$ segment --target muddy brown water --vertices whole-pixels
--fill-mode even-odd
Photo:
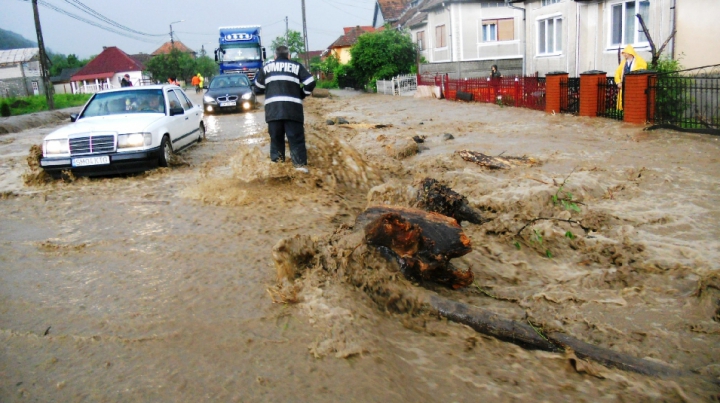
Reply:
[[[706,381],[720,376],[719,186],[720,146],[716,137],[662,131],[648,132],[610,120],[548,115],[529,110],[337,91],[332,99],[307,99],[306,106],[310,175],[297,175],[288,164],[277,166],[267,163],[268,144],[262,109],[251,113],[205,117],[208,140],[182,154],[179,166],[138,175],[25,185],[28,149],[54,128],[46,127],[0,136],[0,370],[0,401],[134,401],[248,401],[467,402],[489,399],[506,401],[717,401],[720,388]],[[321,240],[348,227],[368,203],[410,204],[417,181],[426,175],[445,182],[493,220],[481,226],[463,224],[475,250],[454,263],[472,268],[480,288],[452,291],[430,287],[436,292],[548,330],[560,330],[588,342],[698,373],[698,378],[658,379],[579,361],[572,355],[531,351],[475,333],[469,328],[430,316],[413,316],[384,309],[340,275],[318,268],[297,280],[300,303],[275,305],[266,291],[277,283],[270,250],[277,241],[295,235],[312,235]],[[489,172],[452,154],[460,149],[537,158],[541,165]],[[581,212],[569,211],[552,203],[552,194],[567,196],[570,191]],[[539,217],[580,220],[589,232],[566,222],[542,219],[515,235],[528,220]],[[426,137],[417,156],[402,152],[414,135]],[[351,124],[327,126],[325,120],[343,116]]]

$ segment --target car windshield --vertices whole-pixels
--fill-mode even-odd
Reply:
[[[209,88],[214,89],[236,87],[247,87],[251,85],[248,79],[245,75],[222,75],[214,78],[211,82]]]
[[[81,117],[91,117],[118,114],[153,113],[165,113],[165,103],[162,89],[138,89],[137,90],[110,92],[96,94],[82,113]]]

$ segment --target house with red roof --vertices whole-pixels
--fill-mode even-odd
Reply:
[[[373,20],[373,28],[380,28],[387,24],[395,27],[396,23],[403,12],[412,3],[416,3],[416,0],[377,0],[374,11]]]
[[[130,77],[130,81],[135,85],[139,85],[147,78],[143,76],[144,66],[138,61],[116,47],[104,47],[103,52],[101,53],[71,77],[71,81],[74,93],[94,93],[103,90],[113,88],[119,88],[122,77],[127,73]]]
[[[176,49],[184,53],[188,53],[191,57],[196,58],[196,52],[185,45],[180,41],[167,41],[157,49],[151,53],[151,56],[156,56],[162,54],[170,54],[172,49]]]
[[[355,27],[344,27],[344,34],[329,46],[329,49],[332,55],[338,60],[340,64],[346,64],[351,60],[350,49],[357,41],[359,36],[365,33],[377,31],[371,26],[357,26]]]

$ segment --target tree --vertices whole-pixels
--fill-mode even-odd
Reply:
[[[49,53],[49,57],[51,62],[50,73],[51,76],[56,76],[60,75],[63,69],[68,68],[76,68],[85,66],[92,58],[80,60],[75,54],[71,54],[66,56],[62,54],[57,54]]]
[[[219,70],[219,67],[215,61],[211,58],[207,56],[202,56],[195,59],[195,73],[200,73],[203,77],[208,78],[212,77],[218,74]]]
[[[387,27],[385,30],[359,35],[357,43],[350,48],[352,71],[360,86],[364,86],[379,79],[388,79],[396,75],[410,73],[416,62],[416,46],[407,33]]]
[[[167,54],[162,54],[152,57],[146,64],[146,69],[154,79],[163,82],[170,77],[175,77],[186,81],[196,74],[196,62],[189,54],[174,48]]]
[[[270,51],[274,54],[274,50],[279,46],[287,46],[289,49],[291,59],[298,59],[300,54],[305,53],[304,41],[301,33],[293,30],[288,30],[288,41],[285,36],[279,36],[272,41],[271,46],[272,50]]]

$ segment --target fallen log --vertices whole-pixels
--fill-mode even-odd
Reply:
[[[459,223],[466,221],[476,224],[481,224],[488,221],[484,219],[479,211],[469,205],[466,197],[441,184],[437,180],[430,178],[424,178],[421,183],[421,187],[417,194],[418,208],[428,211],[439,213],[455,219]]]
[[[429,301],[430,306],[441,315],[453,321],[467,325],[480,333],[490,335],[502,340],[511,342],[527,348],[558,352],[562,350],[555,344],[544,338],[529,325],[502,318],[497,314],[435,295],[430,295]]]
[[[470,242],[455,219],[436,213],[416,209],[393,206],[379,206],[369,208],[357,218],[356,225],[364,228],[365,244],[378,248],[382,248],[380,252],[388,252],[395,257],[400,266],[402,272],[407,278],[418,281],[432,281],[458,289],[472,284],[474,278],[471,270],[464,271],[456,269],[448,260],[464,255],[471,251]]]
[[[460,157],[466,161],[475,163],[481,166],[491,169],[508,169],[519,166],[533,165],[537,164],[537,160],[529,157],[518,157],[512,156],[504,157],[500,156],[494,157],[478,152],[466,150],[462,150],[456,152]]]
[[[572,349],[578,358],[592,360],[605,366],[657,377],[668,377],[697,376],[691,372],[674,368],[666,365],[642,359],[601,347],[586,343],[561,332],[553,332],[543,335],[532,326],[502,318],[498,315],[488,311],[459,302],[454,301],[435,295],[431,295],[426,299],[429,306],[441,316],[445,317],[452,321],[469,326],[478,332],[492,336],[502,340],[512,342],[526,348],[557,352]],[[702,378],[709,382],[717,383],[717,380]]]

